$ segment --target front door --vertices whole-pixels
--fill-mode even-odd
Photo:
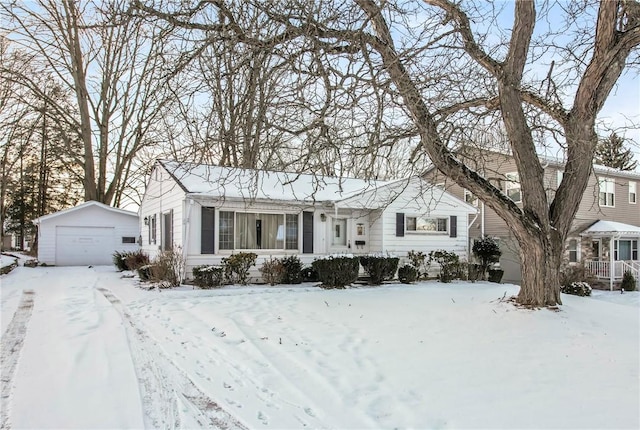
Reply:
[[[602,240],[598,239],[592,241],[592,257],[593,261],[600,261],[601,257],[601,241]]]
[[[347,247],[347,219],[333,218],[332,223],[332,239],[331,243],[332,247]]]

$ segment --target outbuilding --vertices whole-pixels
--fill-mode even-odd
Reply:
[[[67,209],[37,218],[33,222],[38,228],[38,260],[43,263],[60,266],[99,265],[108,265],[112,263],[113,253],[117,251],[134,251],[138,249],[139,225],[137,213],[111,207],[96,201],[89,201],[72,208]]]

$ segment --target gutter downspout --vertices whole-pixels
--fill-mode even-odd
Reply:
[[[481,237],[483,237],[484,239],[485,233],[485,204],[486,203],[482,202],[481,209]]]
[[[194,204],[194,200],[190,198],[187,200],[185,200],[186,211],[186,215],[183,221],[183,237],[182,244],[183,242],[182,254],[183,260],[185,263],[182,269],[182,273],[181,275],[183,280],[186,279],[186,263],[187,259],[189,242],[190,224],[191,209]]]
[[[470,238],[471,238],[470,234],[470,230],[473,225],[478,218],[480,213],[476,212],[475,216],[472,220],[468,225],[467,230],[467,234],[468,242],[470,242]],[[471,248],[472,247],[468,246],[467,253],[467,261],[471,261]]]

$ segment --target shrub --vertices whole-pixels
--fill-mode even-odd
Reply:
[[[398,277],[401,283],[410,283],[415,282],[418,278],[418,269],[411,265],[404,265],[398,269]]]
[[[590,296],[592,291],[591,287],[588,283],[584,282],[572,282],[572,283],[562,286],[560,290],[562,293],[574,295],[579,296]]]
[[[225,280],[231,284],[236,284],[247,285],[249,276],[249,271],[250,267],[254,266],[257,258],[257,254],[241,252],[222,259],[222,264],[224,268]]]
[[[135,271],[140,267],[149,264],[150,261],[148,255],[141,250],[136,250],[138,251],[133,251],[123,254],[126,255],[125,260],[127,270]]]
[[[475,257],[479,260],[482,271],[483,278],[486,279],[486,275],[489,268],[493,263],[497,263],[502,253],[499,248],[499,246],[495,239],[487,236],[474,240],[472,251]]]
[[[308,266],[303,268],[301,272],[303,282],[317,282],[319,281],[319,277],[317,272],[312,266]]]
[[[621,287],[624,291],[634,291],[636,287],[636,280],[632,273],[629,271],[625,271],[622,278]]]
[[[161,251],[155,259],[151,267],[151,280],[160,283],[160,288],[169,288],[178,286],[182,283],[185,264],[180,246],[172,249]]]
[[[362,256],[358,259],[370,278],[369,283],[373,285],[380,285],[383,281],[392,279],[396,272],[400,258],[385,256]]]
[[[282,279],[282,283],[287,284],[299,284],[303,281],[303,276],[302,272],[303,268],[301,260],[296,256],[289,256],[283,258],[280,260],[284,268],[284,274]]]
[[[324,288],[343,288],[357,280],[359,271],[359,259],[356,257],[340,256],[342,257],[330,257],[323,259],[315,260],[312,264],[313,269],[317,272],[319,280]]]
[[[593,276],[587,268],[583,265],[566,265],[561,268],[560,277],[560,285],[568,285],[575,282],[584,282],[589,283],[593,278]]]
[[[418,279],[423,279],[427,277],[428,273],[429,263],[428,256],[424,252],[412,250],[408,252],[407,257],[409,259],[410,263],[418,272]]]
[[[193,278],[195,285],[203,289],[208,289],[212,288],[219,287],[223,284],[224,278],[224,268],[210,265],[201,265],[193,268]]]
[[[115,251],[112,256],[112,260],[118,271],[123,271],[127,270],[126,257],[124,252]]]
[[[265,261],[259,269],[262,275],[263,280],[268,283],[272,286],[281,283],[284,276],[285,270],[281,260],[272,258]]]
[[[138,275],[141,281],[150,281],[152,276],[152,265],[148,264],[140,267],[137,270]]]
[[[458,276],[460,262],[459,257],[456,253],[443,250],[438,250],[429,252],[429,261],[436,261],[440,266],[440,273],[438,277],[439,280],[444,283],[449,283]]]
[[[149,258],[141,249],[136,251],[128,251],[121,252],[117,251],[113,253],[112,260],[118,271],[133,270],[137,270],[141,266],[149,264]]]

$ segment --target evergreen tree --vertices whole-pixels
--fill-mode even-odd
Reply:
[[[625,147],[625,139],[619,136],[615,133],[612,133],[609,137],[600,141],[597,146],[594,161],[598,164],[620,170],[633,171],[638,165],[637,161],[633,161],[633,154],[629,148]]]

